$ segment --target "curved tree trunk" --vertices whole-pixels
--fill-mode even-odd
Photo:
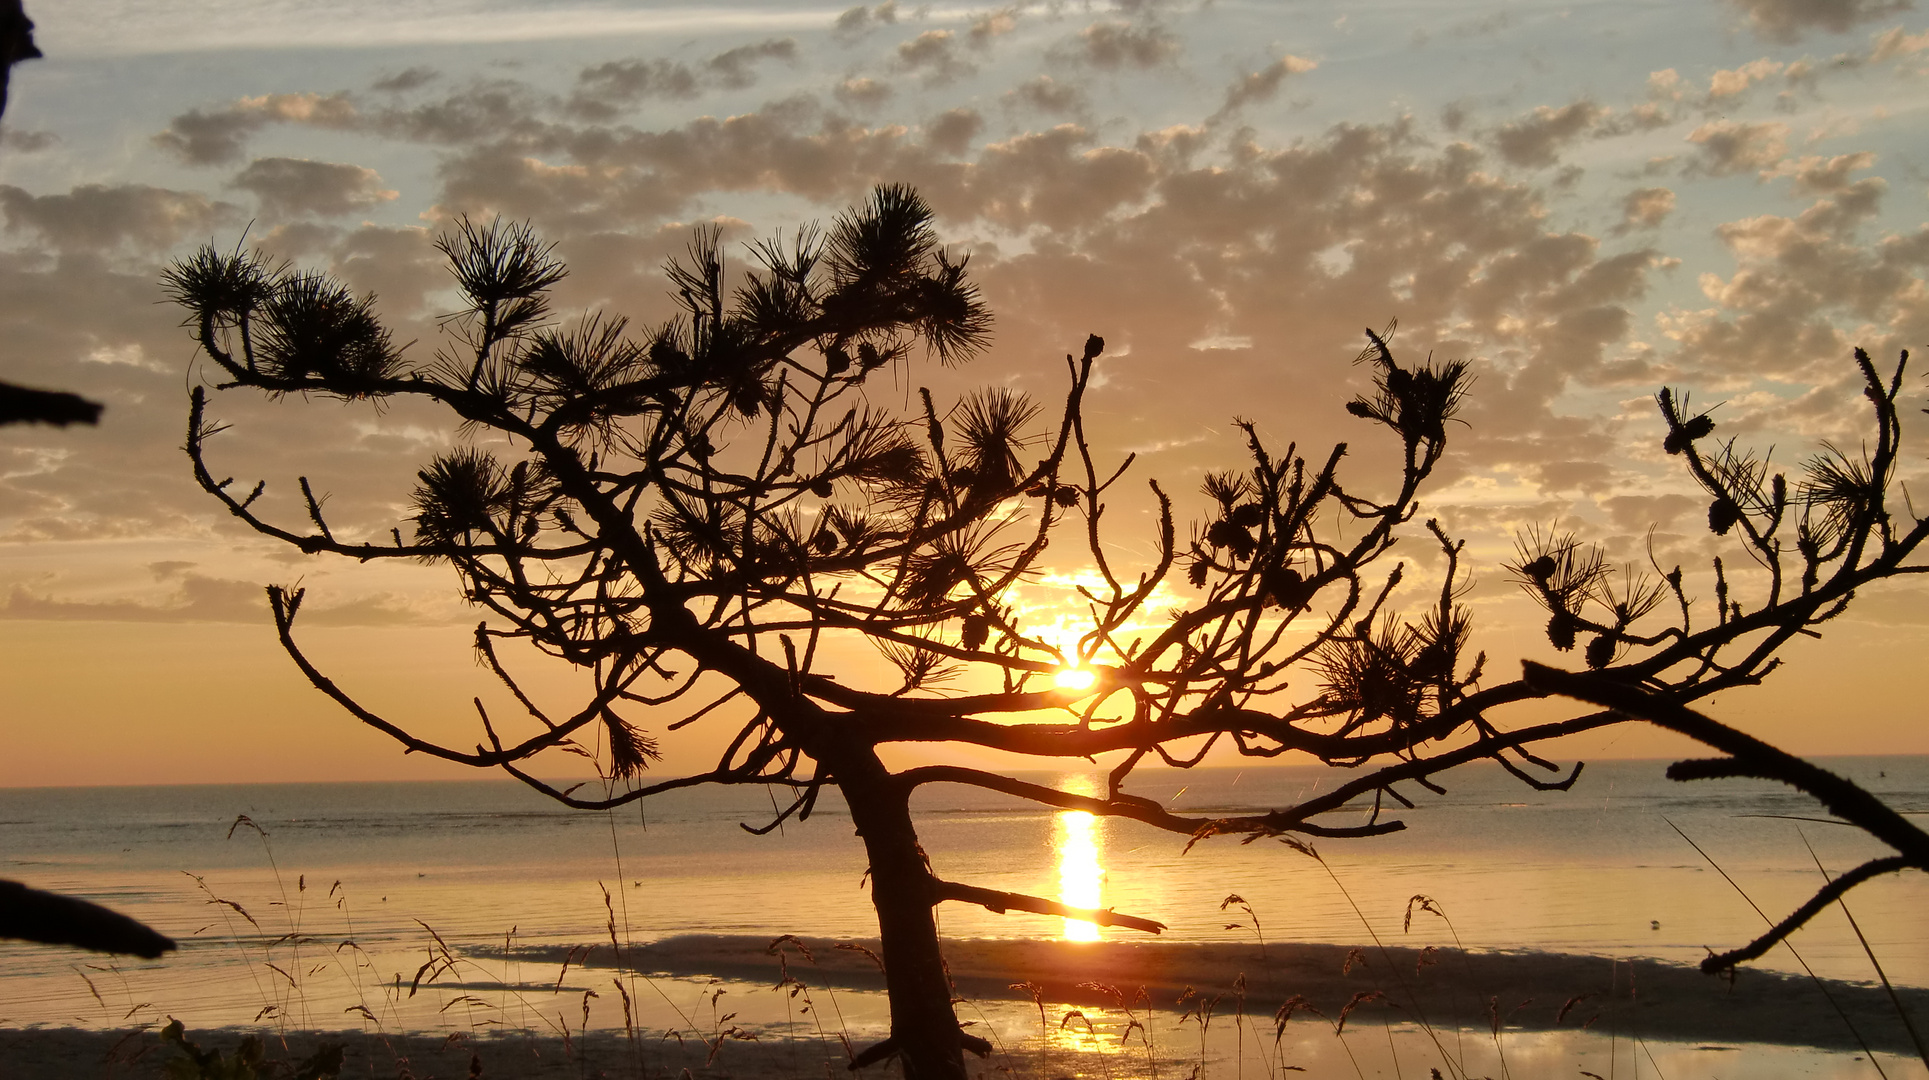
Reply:
[[[878,917],[891,1017],[890,1047],[898,1054],[907,1080],[962,1080],[964,1039],[952,1005],[951,987],[942,958],[933,908],[932,878],[908,809],[908,794],[868,748],[853,762],[839,762],[838,783],[868,853],[873,903]]]

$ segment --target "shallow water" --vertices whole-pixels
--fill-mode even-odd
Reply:
[[[646,980],[619,991],[607,972],[556,974],[478,958],[485,946],[564,944],[653,939],[689,932],[872,936],[862,851],[840,806],[823,805],[811,821],[756,838],[737,826],[769,817],[765,792],[695,791],[616,815],[572,813],[510,782],[0,790],[5,876],[107,902],[178,938],[182,951],[156,963],[107,962],[69,951],[0,945],[0,1020],[110,1028],[173,1014],[200,1028],[259,1022],[330,1028],[377,1021],[390,1030],[477,1026],[580,1027],[586,989],[591,1026],[623,1026],[623,993],[639,1026],[702,1032],[736,1024],[757,1031],[799,1021],[797,1000],[765,988],[682,979]],[[1535,793],[1497,771],[1467,770],[1405,817],[1410,830],[1369,841],[1317,841],[1323,864],[1274,843],[1215,839],[1182,854],[1184,840],[1128,822],[1088,821],[957,788],[924,791],[920,830],[938,873],[954,880],[1100,904],[1169,923],[1173,940],[1286,940],[1555,950],[1690,961],[1758,934],[1762,918],[1668,823],[1692,837],[1762,909],[1779,918],[1821,881],[1804,840],[1833,874],[1878,851],[1844,827],[1774,816],[1820,816],[1806,799],[1775,786],[1737,780],[1676,786],[1654,761],[1593,764],[1570,793]],[[1894,982],[1929,987],[1929,892],[1918,874],[1879,881],[1850,894],[1850,908]],[[1335,781],[1330,770],[1283,768],[1148,774],[1136,791],[1197,815],[1271,806]],[[1664,1074],[1779,1075],[1855,1075],[1853,1055],[1659,1046],[1643,1049]],[[1802,959],[1823,977],[1868,981],[1874,972],[1838,910],[1796,935]],[[1929,758],[1828,761],[1912,815],[1929,810]],[[939,915],[949,936],[1059,936],[1084,925],[945,904]],[[1523,1055],[1607,1061],[1594,1036],[1512,1033]],[[1035,1009],[989,1002],[984,1023],[1020,1045],[1042,1031]],[[843,991],[831,1007],[848,1030],[876,1030],[884,1018],[875,996]],[[1330,1056],[1366,1039],[1325,1035],[1294,1052]],[[1430,895],[1449,920],[1419,911],[1409,932],[1402,924],[1414,894]],[[1207,1040],[1241,1074],[1243,1058],[1221,1028]],[[1800,963],[1781,949],[1762,966],[1793,971]],[[1091,777],[1047,774],[1037,778],[1076,789]],[[431,926],[456,966],[441,972]],[[429,988],[407,992],[425,962]],[[1253,911],[1220,909],[1236,893]]]

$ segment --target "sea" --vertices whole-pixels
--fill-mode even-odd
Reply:
[[[520,959],[587,944],[653,942],[687,934],[874,938],[862,847],[839,800],[828,792],[811,817],[753,836],[772,819],[778,798],[765,788],[691,789],[608,812],[571,811],[510,780],[0,789],[0,876],[106,903],[174,937],[180,949],[155,962],[0,942],[0,1027],[127,1028],[178,1017],[192,1029],[255,1027],[431,1031],[485,1025],[702,1028],[726,988],[737,1025],[772,1032],[798,1019],[782,991],[688,976],[657,978],[621,1006],[608,991],[575,1005],[581,975]],[[1470,767],[1445,776],[1446,795],[1411,789],[1417,807],[1381,806],[1408,828],[1372,839],[1309,839],[1317,858],[1272,839],[1211,838],[1198,843],[1136,823],[1052,810],[972,788],[930,785],[915,803],[924,848],[940,877],[1157,919],[1169,941],[1429,945],[1481,951],[1545,951],[1690,962],[1751,940],[1832,877],[1885,850],[1790,788],[1751,779],[1671,783],[1660,760],[1591,762],[1569,792],[1536,791],[1496,768]],[[1860,886],[1756,966],[1866,984],[1878,978],[1870,954],[1893,984],[1929,988],[1929,882],[1913,871]],[[1237,814],[1293,803],[1350,775],[1319,766],[1141,771],[1128,789],[1188,815]],[[1132,940],[1141,932],[947,902],[938,910],[945,937]],[[1820,759],[1919,822],[1929,813],[1929,757]],[[1753,1049],[1755,1075],[1868,1076],[1859,1054]],[[881,996],[845,991],[837,1005],[843,1026],[882,1030]],[[1102,773],[1029,773],[1025,778],[1085,794],[1100,791]],[[1648,1066],[1699,1076],[1680,1047],[1645,1047]],[[993,1007],[1020,1040],[1032,1002]],[[1363,823],[1373,808],[1365,803],[1328,818],[1330,824]],[[1924,1075],[1918,1063],[1887,1061],[1887,1075]],[[1343,1075],[1372,1072],[1353,1059]]]

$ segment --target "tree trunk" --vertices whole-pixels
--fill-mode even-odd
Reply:
[[[839,764],[835,775],[868,854],[873,903],[877,914],[891,1015],[891,1042],[900,1059],[906,1080],[963,1080],[963,1039],[951,1001],[951,987],[943,964],[933,908],[932,879],[908,809],[908,795],[868,748]]]

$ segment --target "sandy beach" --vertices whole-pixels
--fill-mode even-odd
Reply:
[[[1099,1006],[1114,1004],[1117,991],[1129,1005],[1142,987],[1152,1006],[1176,1010],[1187,991],[1208,997],[1224,995],[1221,1011],[1230,1013],[1243,975],[1246,1012],[1270,1018],[1284,1002],[1299,995],[1328,1018],[1336,1018],[1356,994],[1379,992],[1387,997],[1359,1007],[1395,1010],[1398,1019],[1486,1028],[1491,1024],[1490,1006],[1499,1011],[1506,1029],[1533,1031],[1615,1023],[1651,1038],[1768,1043],[1846,1049],[1857,1047],[1835,1006],[1848,1014],[1871,1049],[1911,1051],[1909,1036],[1881,986],[1826,982],[1742,969],[1732,981],[1677,964],[1542,952],[1472,952],[1298,944],[1257,945],[973,939],[948,943],[946,956],[959,996],[989,1000],[1027,997],[1012,984],[1033,983],[1047,1003]],[[627,962],[637,970],[670,974],[706,974],[774,983],[781,975],[770,939],[690,934],[631,950]],[[867,953],[820,939],[800,939],[811,957],[784,941],[791,972],[809,984],[882,991],[878,967]],[[1929,1018],[1929,989],[1896,988],[1911,1016]],[[605,946],[577,963],[608,966],[615,955]]]
[[[1912,1056],[1908,1034],[1880,986],[1826,983],[1744,970],[1732,982],[1669,963],[1546,953],[1472,953],[1287,944],[1253,945],[993,940],[951,942],[948,961],[961,999],[1044,1006],[1023,1048],[973,1069],[987,1076],[1123,1075],[1061,1035],[1074,1009],[1116,1015],[1162,1013],[1161,1032],[1183,1027],[1176,1015],[1207,1001],[1224,1026],[1234,1017],[1271,1043],[1276,1009],[1301,999],[1287,1030],[1306,1045],[1333,1042],[1333,1022],[1346,1014],[1353,1029],[1414,1023],[1489,1039],[1498,1016],[1501,1039],[1532,1040],[1535,1032],[1617,1035],[1726,1051],[1733,1044],[1772,1044],[1853,1053],[1858,1044],[1840,1015],[1846,1012],[1869,1048]],[[323,1042],[340,1043],[347,1054],[343,1077],[719,1077],[768,1078],[849,1075],[841,1038],[793,1039],[765,1030],[707,1045],[700,1033],[592,1031],[586,1036],[493,1029],[430,1035],[263,1030],[269,1060],[295,1063]],[[627,965],[649,975],[706,976],[772,987],[786,974],[813,988],[864,992],[883,988],[872,942],[691,934],[629,950]],[[179,1051],[161,1043],[155,1030],[113,1031],[47,1028],[0,1031],[0,1079],[156,1078]],[[1170,1040],[1131,1059],[1132,1075],[1188,1075],[1189,1061]],[[613,950],[604,945],[569,957],[573,972],[604,974],[616,965]],[[231,1053],[246,1031],[188,1032],[202,1047]],[[563,964],[568,949],[524,949],[515,954],[523,965]],[[1929,1016],[1929,989],[1897,988],[1911,1016]],[[865,1069],[865,1075],[896,1075],[894,1065]]]

